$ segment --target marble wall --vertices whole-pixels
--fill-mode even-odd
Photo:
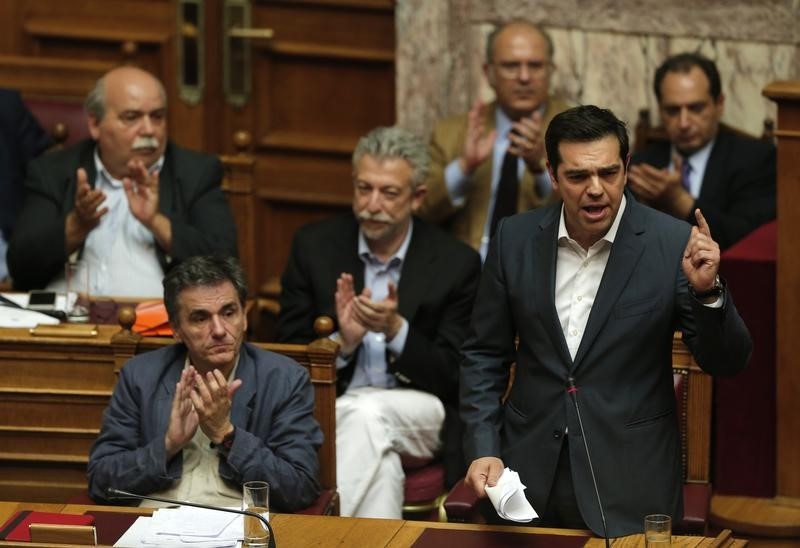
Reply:
[[[775,106],[761,95],[762,87],[774,80],[800,80],[800,0],[621,0],[398,0],[396,8],[397,49],[397,123],[427,138],[437,117],[466,110],[475,97],[493,97],[482,75],[485,38],[496,23],[520,16],[543,25],[554,39],[556,72],[552,81],[553,90],[575,104],[597,104],[611,109],[633,128],[641,108],[649,108],[653,124],[658,124],[655,95],[651,92],[653,72],[666,55],[683,51],[698,51],[715,60],[720,71],[726,99],[724,121],[754,134],[761,134],[764,118],[775,118]]]

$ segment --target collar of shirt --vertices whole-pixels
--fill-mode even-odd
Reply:
[[[408,230],[405,238],[396,253],[385,262],[381,262],[371,251],[362,230],[359,229],[358,242],[358,255],[367,267],[376,267],[385,265],[390,268],[395,265],[401,266],[408,249],[412,235],[414,222],[412,217],[410,221]]]
[[[688,157],[684,157],[684,161],[688,161],[691,167],[689,174],[690,193],[695,199],[699,196],[706,167],[716,139],[712,139],[709,143]],[[671,171],[675,169],[674,163],[671,159],[676,155],[681,155],[673,145],[671,148],[670,161],[668,168]]]
[[[115,188],[119,188],[122,187],[122,181],[113,177],[106,169],[99,155],[99,148],[95,146],[94,155],[94,162],[99,181]],[[151,174],[156,171],[160,172],[163,166],[165,159],[163,154],[147,171]]]
[[[617,233],[621,218],[622,217],[626,207],[626,198],[623,193],[617,214],[611,226],[605,235],[592,246],[592,249],[601,241],[613,244]],[[558,239],[559,245],[563,245],[567,242],[572,242],[579,246],[570,236],[566,227],[565,220],[564,206],[562,205],[559,222]]]

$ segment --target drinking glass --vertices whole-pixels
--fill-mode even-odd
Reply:
[[[242,509],[259,514],[260,514],[269,521],[269,484],[264,481],[251,481],[243,483],[243,496]],[[269,532],[266,527],[261,521],[254,517],[248,516],[244,516],[244,537],[243,546],[250,547],[265,547],[269,539]]]
[[[90,305],[89,274],[88,265],[83,261],[76,262],[66,262],[65,267],[66,288],[67,296],[67,320],[70,322],[89,322]]]
[[[644,517],[644,524],[645,544],[647,548],[669,548],[671,545],[671,516],[663,514],[651,514]]]

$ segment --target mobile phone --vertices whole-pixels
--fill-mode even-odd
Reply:
[[[51,291],[30,291],[29,297],[28,308],[34,310],[52,310],[55,308],[56,298],[56,293]]]

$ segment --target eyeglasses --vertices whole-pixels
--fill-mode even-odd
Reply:
[[[493,63],[499,76],[506,79],[515,79],[520,77],[523,66],[527,69],[527,73],[531,79],[543,76],[552,64],[547,61],[538,61],[520,62],[506,61],[501,62]]]

